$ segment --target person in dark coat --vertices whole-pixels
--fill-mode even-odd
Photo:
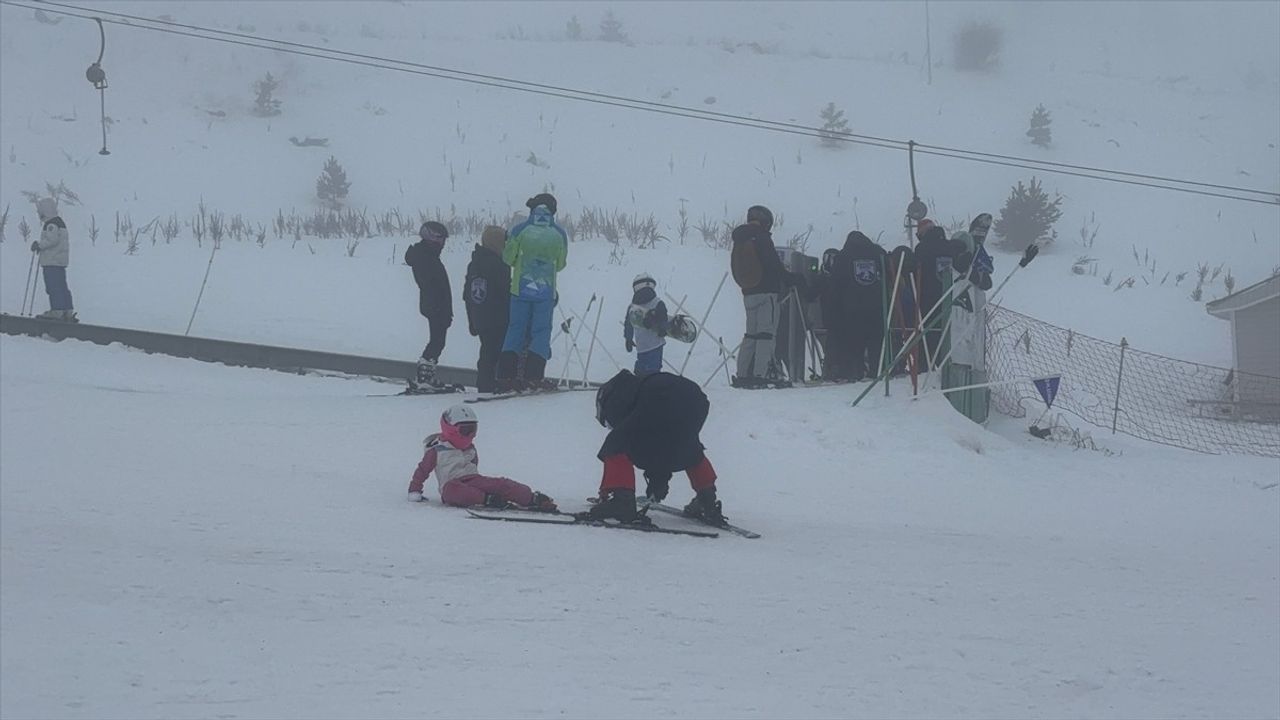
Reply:
[[[705,455],[699,436],[709,412],[709,400],[696,383],[673,373],[659,372],[640,378],[624,369],[599,389],[596,398],[596,416],[601,425],[610,430],[598,454],[604,465],[598,503],[581,517],[589,519],[613,518],[627,522],[638,521],[635,492],[635,467],[643,469],[647,484],[646,497],[659,502],[667,496],[672,473],[685,470],[696,496],[683,510],[686,516],[716,523],[725,522],[716,493],[716,473]]]
[[[419,234],[420,241],[409,246],[405,252],[404,261],[411,267],[415,281],[419,289],[419,312],[427,320],[429,328],[429,339],[417,364],[416,385],[436,385],[435,372],[439,357],[445,345],[447,331],[452,322],[452,295],[446,270],[441,260],[441,254],[448,232],[444,225],[435,221],[428,221],[421,226]]]
[[[737,374],[731,382],[736,388],[760,388],[781,377],[774,360],[775,338],[779,317],[780,295],[798,282],[797,278],[783,266],[775,248],[770,231],[773,223],[773,215],[767,207],[756,205],[748,209],[746,223],[735,228],[732,233],[731,269],[735,281],[742,290],[746,315],[746,328],[737,359]]]
[[[940,350],[946,352],[940,339],[950,304],[940,301],[950,289],[953,276],[954,247],[948,241],[944,228],[930,222],[928,227],[919,234],[919,242],[914,251],[918,275],[918,285],[919,313],[928,315],[923,317],[927,355],[930,359],[938,359]]]
[[[484,228],[480,244],[476,245],[467,270],[463,293],[470,335],[480,339],[480,350],[477,365],[477,391],[482,392],[494,392],[496,388],[495,379],[496,368],[508,327],[509,303],[508,289],[511,281],[511,268],[503,262],[502,256],[507,236],[505,228],[490,225]]]
[[[832,248],[824,251],[821,266],[821,271],[816,280],[816,289],[825,333],[823,363],[823,377],[829,381],[838,381],[846,378],[851,356],[851,324],[847,309],[849,304],[847,298],[849,284],[846,279],[835,274],[839,267],[840,250]]]
[[[845,312],[849,325],[849,364],[844,378],[854,381],[877,376],[880,370],[885,325],[884,282],[886,252],[863,233],[854,230],[847,237],[846,242],[836,259],[832,274],[845,284]]]

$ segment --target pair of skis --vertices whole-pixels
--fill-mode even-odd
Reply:
[[[708,538],[718,537],[720,533],[710,530],[696,530],[662,527],[655,524],[647,516],[646,511],[653,510],[676,516],[684,517],[682,509],[638,498],[637,505],[642,513],[642,522],[626,523],[610,519],[602,520],[580,519],[571,514],[563,513],[550,513],[513,509],[495,510],[468,508],[467,512],[474,518],[487,520],[559,525],[568,525],[629,530],[644,532]],[[761,537],[758,533],[726,523],[715,524],[687,518],[713,528],[753,539]]]

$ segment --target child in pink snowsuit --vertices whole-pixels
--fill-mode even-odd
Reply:
[[[427,437],[424,441],[425,452],[414,473],[408,491],[408,501],[422,502],[424,482],[432,472],[436,473],[442,502],[447,505],[462,507],[483,506],[502,508],[511,505],[548,512],[556,512],[556,506],[551,498],[509,478],[485,476],[478,472],[478,454],[473,442],[478,430],[478,419],[473,410],[465,405],[456,405],[443,412],[440,421],[441,432]]]

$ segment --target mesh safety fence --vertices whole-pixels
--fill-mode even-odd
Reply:
[[[991,382],[1063,374],[1053,409],[1073,414],[1089,424],[1155,442],[1212,454],[1232,453],[1280,457],[1280,379],[1169,358],[1083,335],[998,306],[987,306],[987,362]],[[1030,408],[1044,409],[1044,402],[1030,381],[992,386],[992,407],[1009,416],[1024,417]]]

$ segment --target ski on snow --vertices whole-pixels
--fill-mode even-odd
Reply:
[[[760,538],[761,534],[727,523],[719,524],[713,523],[697,518],[691,518],[685,515],[681,508],[662,504],[640,496],[637,500],[637,508],[641,510],[653,510],[680,517],[711,527],[733,533],[746,538],[755,539]]]
[[[708,538],[719,537],[718,533],[706,531],[665,528],[653,524],[629,523],[607,520],[580,520],[569,514],[533,512],[507,509],[495,511],[468,508],[467,512],[474,518],[487,520],[587,527],[595,527],[664,534],[669,534]]]
[[[519,392],[498,393],[478,396],[466,399],[464,402],[469,403],[475,403],[490,402],[523,397],[531,397],[560,394],[560,393],[585,391],[589,390],[593,391],[597,388],[588,387],[583,388],[565,388],[543,389]]]

